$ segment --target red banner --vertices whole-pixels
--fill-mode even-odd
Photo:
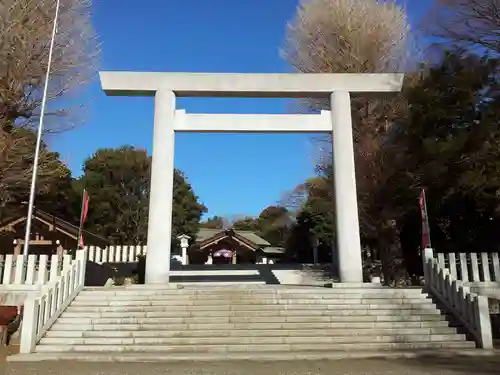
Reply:
[[[88,212],[89,204],[89,198],[88,194],[86,190],[83,191],[83,196],[82,209],[80,222],[79,235],[79,242],[78,244],[79,248],[83,249],[84,247],[84,242],[82,230],[83,229],[83,225],[85,221]]]
[[[89,198],[88,194],[86,190],[84,190],[83,195],[83,201],[82,210],[81,223],[82,227],[85,220],[88,212],[89,202]]]

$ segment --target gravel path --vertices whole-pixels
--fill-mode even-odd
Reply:
[[[389,360],[347,360],[325,361],[305,361],[253,362],[247,361],[225,362],[206,362],[190,363],[186,362],[168,363],[89,363],[72,361],[17,363],[7,363],[4,375],[160,375],[304,375],[417,375],[500,375],[500,355],[495,357],[457,358],[428,358]]]

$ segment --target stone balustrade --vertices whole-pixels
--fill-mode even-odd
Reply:
[[[456,279],[452,274],[449,269],[445,268],[438,260],[434,258],[433,249],[425,249],[423,253],[423,260],[425,280],[428,291],[442,304],[446,311],[452,314],[473,336],[478,346],[485,349],[493,349],[492,331],[489,312],[488,302],[488,298],[471,293],[469,288],[463,285],[463,282]]]
[[[65,309],[84,287],[86,263],[86,250],[78,250],[76,253],[76,259],[71,259],[71,263],[66,263],[63,267],[61,275],[54,281],[46,284],[38,295],[28,297],[24,303],[24,311],[21,335],[20,350],[21,353],[32,353],[36,345]]]

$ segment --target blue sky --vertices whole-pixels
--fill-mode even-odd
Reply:
[[[286,21],[293,17],[298,0],[259,0],[245,1],[223,0],[147,0],[143,1],[123,0],[93,0],[93,22],[102,43],[103,52],[101,70],[174,71],[215,72],[286,72],[289,68],[278,54],[283,42]],[[175,165],[186,174],[196,193],[209,210],[208,216],[256,215],[264,208],[279,201],[281,195],[314,174],[315,136],[301,134],[180,134],[176,136]],[[116,147],[127,144],[151,150],[153,129],[153,99],[147,98],[105,97],[96,79],[82,98],[88,110],[82,126],[48,141],[51,146],[70,167],[74,175],[80,175],[83,161],[99,148]],[[274,99],[221,99],[191,98],[178,100],[178,108],[192,112],[215,113],[284,113],[290,109],[291,102]],[[406,1],[412,23],[417,21],[433,0]]]

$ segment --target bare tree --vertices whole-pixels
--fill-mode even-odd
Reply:
[[[299,72],[359,73],[396,72],[404,71],[408,56],[408,43],[410,39],[410,30],[405,11],[392,1],[382,2],[371,0],[302,0],[296,14],[296,18],[287,25],[286,40],[283,56]]]
[[[6,207],[17,204],[26,199],[32,172],[35,146],[34,129],[38,123],[48,61],[49,49],[55,12],[56,0],[1,0],[0,5],[0,215],[6,212]],[[61,0],[57,33],[54,46],[48,94],[48,108],[45,126],[46,132],[56,132],[71,128],[82,111],[67,105],[71,100],[70,94],[74,94],[95,75],[99,51],[99,46],[90,19],[91,0]],[[58,159],[58,154],[48,151],[44,145],[40,154],[37,184],[37,194],[46,191],[50,184],[71,173]]]
[[[459,46],[473,49],[479,47],[495,53],[500,53],[500,2],[497,0],[438,0],[425,19],[423,27],[425,31],[436,37],[442,38],[445,43],[451,43]]]
[[[311,73],[383,73],[406,72],[416,66],[419,60],[418,40],[411,30],[405,10],[394,1],[360,0],[302,0],[294,20],[287,25],[285,46],[282,53],[287,62],[298,72]],[[363,235],[376,236],[383,230],[384,222],[393,218],[390,210],[375,210],[374,192],[387,180],[388,166],[387,150],[384,146],[394,120],[403,114],[407,107],[403,94],[374,99],[363,95],[353,96],[352,106],[353,112],[353,130],[356,152],[356,166],[360,220]],[[329,174],[332,159],[330,139],[326,149],[324,141],[319,145],[323,150],[317,169],[325,175]],[[309,100],[305,103],[311,108],[329,108],[328,101],[313,101]],[[386,244],[378,244],[388,251],[390,246]],[[325,189],[332,189],[334,184],[326,184]],[[333,196],[331,191],[324,196]],[[334,209],[333,199],[330,208]]]
[[[37,122],[47,66],[49,49],[55,11],[56,0],[1,0],[0,5],[0,126],[4,127],[20,126],[30,128]],[[75,113],[62,105],[62,101],[54,100],[65,96],[67,106],[68,95],[74,92],[92,79],[96,73],[96,65],[99,53],[97,38],[91,23],[90,14],[91,0],[63,0],[61,3],[57,34],[55,41],[51,71],[47,125],[47,131],[57,131],[65,129],[73,125],[68,116]]]
[[[419,61],[417,38],[412,35],[405,10],[393,1],[359,0],[302,0],[294,20],[288,24],[283,55],[287,62],[299,72],[320,73],[372,73],[405,72],[415,65],[415,61]],[[374,168],[380,160],[377,154],[383,144],[393,122],[407,108],[403,95],[374,99],[359,95],[354,97],[353,104],[354,139],[356,144],[358,177],[360,190],[370,192],[368,186],[376,180],[374,176],[380,168]],[[317,143],[323,151],[320,156],[318,169],[323,172],[331,163],[331,142],[325,143],[324,140]],[[308,101],[310,107],[329,109],[329,103],[325,101]]]

